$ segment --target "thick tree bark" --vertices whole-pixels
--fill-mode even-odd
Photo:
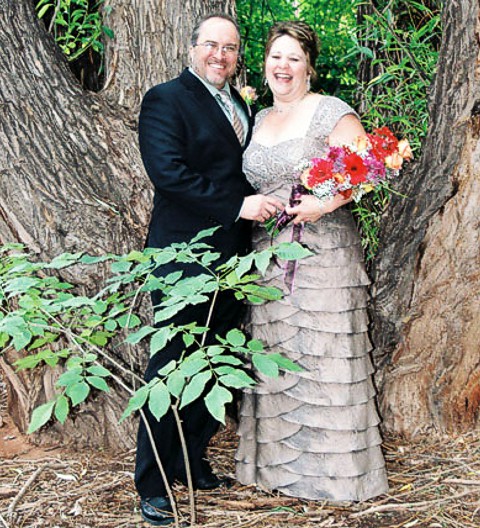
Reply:
[[[480,424],[480,271],[478,214],[480,203],[479,169],[480,143],[480,121],[479,74],[477,66],[479,52],[478,1],[460,0],[455,2],[445,2],[443,14],[443,37],[437,74],[430,100],[430,126],[420,159],[412,171],[405,172],[398,189],[407,199],[394,197],[383,222],[381,251],[373,270],[373,333],[378,364],[382,366],[380,378],[381,405],[386,429],[409,435],[426,431],[455,431],[473,429]]]
[[[88,93],[82,90],[55,44],[35,15],[32,0],[0,0],[0,138],[3,148],[0,158],[0,243],[12,241],[21,242],[41,259],[47,259],[66,251],[84,251],[94,254],[109,252],[123,253],[143,245],[151,202],[151,186],[144,172],[137,146],[136,125],[139,102],[147,88],[179,73],[186,64],[188,39],[195,18],[212,9],[232,9],[232,1],[208,2],[204,0],[151,2],[108,0],[113,9],[107,24],[115,31],[116,39],[107,46],[107,86],[101,94]],[[82,444],[115,447],[130,445],[134,442],[132,422],[119,427],[117,421],[125,402],[125,395],[90,403],[63,427],[48,428],[37,438],[50,440],[54,437]],[[50,398],[57,373],[15,373],[11,366],[18,354],[9,350],[0,361],[9,390],[9,410],[21,430],[25,430],[32,409]],[[104,269],[65,272],[66,279],[88,290],[104,280]],[[136,369],[144,362],[141,354],[137,354]],[[119,354],[130,363],[125,350]]]

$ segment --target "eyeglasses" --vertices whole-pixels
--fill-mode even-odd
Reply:
[[[194,44],[196,46],[202,46],[210,53],[216,53],[220,49],[223,54],[228,55],[234,55],[238,54],[239,50],[237,46],[232,44],[228,45],[220,46],[220,44],[216,42],[212,41],[206,41],[208,42]]]

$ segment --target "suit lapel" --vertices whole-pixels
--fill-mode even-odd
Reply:
[[[228,138],[233,145],[240,147],[238,139],[228,119],[218,103],[200,80],[191,73],[186,68],[180,76],[180,80],[190,93],[192,104],[196,105],[200,114],[204,117],[206,122],[210,120],[219,130],[222,135]]]

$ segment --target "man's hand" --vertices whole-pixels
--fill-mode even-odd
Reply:
[[[275,215],[278,210],[283,210],[284,206],[280,201],[273,197],[257,194],[259,195],[252,195],[245,198],[241,209],[239,217],[248,220],[255,220],[259,222],[263,222]]]

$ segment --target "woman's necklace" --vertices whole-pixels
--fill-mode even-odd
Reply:
[[[301,98],[294,102],[285,104],[280,106],[274,102],[273,105],[273,111],[276,113],[288,113],[299,105],[309,93],[310,92],[306,92]]]

